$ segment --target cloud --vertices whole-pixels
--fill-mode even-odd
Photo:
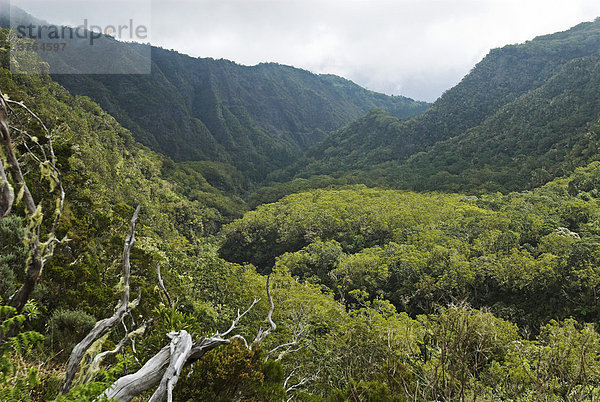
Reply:
[[[151,40],[153,44],[199,57],[225,58],[251,66],[261,62],[277,62],[307,69],[314,72],[338,74],[372,90],[432,101],[455,84],[492,48],[525,41],[539,35],[567,29],[580,22],[589,21],[600,15],[600,2],[595,0],[333,0],[136,0],[152,2]]]

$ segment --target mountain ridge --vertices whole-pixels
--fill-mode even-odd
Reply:
[[[399,96],[390,96],[367,90],[349,80],[326,75],[320,75],[304,70],[275,63],[261,63],[254,66],[245,66],[225,59],[197,58],[174,51],[137,43],[120,42],[109,36],[101,36],[84,52],[75,51],[83,44],[77,39],[65,39],[70,52],[38,52],[47,63],[53,79],[76,95],[88,96],[132,132],[137,141],[178,161],[212,161],[229,164],[245,174],[252,183],[260,182],[270,171],[287,166],[331,131],[339,128],[375,108],[382,108],[402,118],[421,113],[430,104]],[[124,75],[120,74],[83,74],[93,61],[98,72],[144,70],[143,63],[151,63],[151,74]],[[19,21],[38,20],[25,13],[18,13]]]
[[[579,59],[595,57],[600,47],[600,19],[593,22],[582,23],[566,31],[542,36],[518,45],[510,45],[493,50],[464,77],[459,84],[447,91],[424,114],[403,121],[383,112],[372,112],[341,129],[331,133],[322,141],[308,151],[303,159],[298,162],[295,169],[277,173],[271,176],[275,180],[285,180],[295,176],[305,178],[315,175],[332,175],[337,178],[349,173],[364,177],[361,181],[419,190],[435,187],[419,185],[428,179],[427,172],[411,177],[410,169],[415,168],[409,161],[421,152],[429,152],[438,144],[441,149],[442,144],[479,127],[505,107],[542,87],[559,74],[566,65]],[[586,95],[577,99],[585,106],[593,105],[593,112],[586,111],[585,122],[577,124],[576,129],[596,121],[600,110],[597,97],[597,77],[590,69],[578,85],[586,85]],[[539,119],[538,123],[551,123],[553,116],[539,117],[543,112],[543,105],[539,104],[531,110],[532,116],[522,117],[524,123],[530,118]],[[574,70],[563,72],[561,76],[568,88],[570,75],[582,73]],[[380,177],[383,171],[393,178],[387,180]],[[441,162],[435,167],[444,170],[445,164]],[[468,187],[459,186],[450,190],[462,190]],[[548,175],[547,180],[557,176]],[[510,190],[518,189],[511,185]]]

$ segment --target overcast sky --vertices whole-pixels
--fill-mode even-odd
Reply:
[[[345,0],[152,0],[151,15],[151,43],[194,56],[230,59],[249,66],[262,62],[277,62],[303,68],[318,73],[332,73],[348,78],[367,88],[388,94],[403,95],[422,100],[432,101],[458,82],[490,49],[512,43],[520,43],[539,35],[565,30],[578,23],[600,17],[600,0],[595,0]],[[105,1],[91,3],[101,4],[106,15],[117,9],[121,17],[135,14],[138,19],[148,18],[149,13],[139,12],[150,0],[119,1],[117,8],[111,9]],[[59,2],[39,1],[42,8],[32,12],[53,22],[68,23],[63,9],[47,6]],[[27,3],[27,0],[14,0],[13,3]],[[60,15],[64,16],[62,21],[54,20]],[[62,0],[70,5],[77,1]],[[126,11],[125,2],[133,7]]]

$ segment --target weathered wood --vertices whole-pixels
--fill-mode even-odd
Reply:
[[[11,211],[14,200],[14,191],[8,180],[7,176],[4,169],[3,164],[2,158],[0,158],[0,219],[7,216]]]
[[[147,327],[148,322],[144,322],[142,326],[136,330],[132,332],[128,332],[121,340],[112,350],[108,350],[100,353],[94,357],[85,378],[84,378],[83,382],[86,383],[92,379],[97,369],[101,363],[104,358],[117,354],[125,345],[130,339],[133,343],[135,337],[143,335]]]
[[[46,261],[53,253],[54,247],[57,241],[54,236],[63,207],[64,197],[64,192],[57,168],[51,140],[49,144],[51,157],[48,161],[55,174],[54,179],[60,191],[59,202],[50,234],[43,252],[40,237],[40,224],[36,219],[42,220],[37,215],[38,209],[25,180],[13,145],[9,127],[7,102],[0,92],[0,157],[0,188],[0,219],[10,212],[12,205],[15,200],[14,193],[16,191],[23,203],[31,224],[28,228],[27,239],[31,251],[28,260],[28,264],[23,284],[10,301],[11,305],[21,311],[33,292]],[[17,102],[13,102],[23,108],[40,123],[45,131],[49,134],[47,129],[39,117],[24,105]],[[8,181],[8,172],[13,182],[13,187]]]
[[[144,365],[141,369],[134,373],[120,378],[104,391],[100,397],[113,398],[121,402],[127,402],[141,393],[149,390],[158,385],[157,389],[153,395],[150,401],[172,400],[172,390],[177,382],[182,368],[200,359],[208,352],[221,345],[230,343],[234,339],[242,339],[247,344],[244,338],[238,335],[226,338],[237,326],[240,320],[258,303],[259,299],[255,299],[249,308],[243,312],[239,312],[226,332],[217,333],[211,337],[202,338],[193,343],[191,337],[185,330],[171,335],[172,340],[170,344],[164,347]]]
[[[32,217],[36,214],[37,208],[35,202],[25,181],[13,146],[8,123],[8,109],[4,97],[0,93],[0,145],[2,148],[2,155],[7,165],[6,168],[12,177],[15,187],[19,193],[29,216]],[[31,253],[23,285],[11,299],[10,304],[20,312],[32,293],[43,268],[44,262],[40,251],[38,228],[33,228],[29,234]]]
[[[120,378],[104,391],[100,397],[113,398],[121,402],[128,402],[141,393],[149,390],[159,385],[152,397],[151,401],[160,401],[168,399],[179,377],[181,368],[198,360],[211,350],[223,344],[229,344],[231,340],[218,337],[203,338],[191,344],[191,336],[184,331],[189,337],[189,349],[187,338],[177,353],[173,353],[173,341],[162,349],[148,361],[136,372]]]
[[[130,262],[130,253],[136,241],[135,236],[135,226],[140,210],[140,206],[138,206],[135,211],[131,220],[129,234],[126,239],[123,251],[123,255],[122,290],[120,302],[113,316],[97,322],[93,329],[88,333],[84,339],[75,346],[71,354],[68,362],[64,380],[60,391],[61,395],[67,394],[71,388],[73,380],[79,370],[83,357],[92,344],[105,335],[132,309],[139,305],[140,295],[131,305],[129,301],[130,293],[130,273],[131,269]]]
[[[270,303],[270,307],[267,317],[269,324],[269,329],[265,331],[260,330],[252,345],[248,345],[246,339],[240,335],[229,336],[241,320],[261,299],[254,299],[253,303],[243,312],[238,311],[236,317],[229,328],[223,332],[218,332],[211,337],[202,338],[193,343],[190,334],[183,330],[176,333],[170,333],[171,342],[149,360],[136,372],[120,378],[104,391],[98,398],[113,398],[121,402],[128,402],[143,392],[147,391],[158,385],[150,400],[151,402],[164,401],[172,401],[172,391],[178,380],[182,369],[187,365],[191,364],[200,359],[208,352],[223,344],[230,344],[233,339],[240,339],[249,350],[255,345],[259,344],[277,327],[272,319],[274,305],[269,286],[269,279],[267,279],[267,293]]]
[[[3,148],[3,153],[7,164],[6,168],[10,173],[15,184],[17,191],[23,191],[22,199],[27,211],[30,215],[34,215],[37,208],[34,200],[24,179],[18,159],[14,151],[8,123],[8,109],[4,98],[2,94],[0,94],[0,144]]]
[[[172,402],[172,391],[178,380],[182,369],[187,361],[193,345],[191,336],[187,331],[183,330],[181,332],[168,335],[171,337],[170,352],[171,350],[170,363],[163,376],[157,389],[149,400],[149,402],[160,402],[166,399],[168,402]]]
[[[4,156],[0,160],[0,218],[7,216],[11,211],[14,200],[14,191],[8,180],[4,167],[6,156],[4,150],[0,150],[0,155]],[[10,135],[8,121],[8,115],[4,98],[0,93],[0,140],[3,146],[6,141],[5,138],[10,138]],[[5,163],[8,163],[7,159]]]
[[[169,293],[166,288],[165,286],[161,275],[160,264],[157,264],[157,274],[159,285],[165,295],[166,299],[170,308],[172,305],[172,300]]]
[[[163,348],[143,365],[137,372],[121,377],[100,395],[99,399],[103,397],[110,399],[115,399],[121,402],[129,402],[136,396],[143,392],[151,389],[157,385],[161,380],[170,362],[170,344]]]
[[[270,326],[266,331],[262,331],[262,329],[259,329],[258,333],[250,348],[255,345],[261,345],[265,338],[272,332],[276,330],[276,325],[272,319],[272,315],[274,310],[274,303],[270,291],[270,275],[269,275],[266,282],[267,294],[270,305],[270,308],[267,316],[267,320]]]
[[[274,361],[279,361],[283,359],[287,354],[293,353],[298,351],[309,345],[309,343],[301,344],[305,336],[308,331],[308,327],[300,324],[294,328],[291,342],[286,343],[276,346],[267,352],[265,359],[265,363],[272,357],[270,356],[278,352],[277,356]]]

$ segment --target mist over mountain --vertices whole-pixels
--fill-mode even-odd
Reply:
[[[88,39],[66,38],[70,52],[38,52],[47,63],[55,80],[75,94],[89,96],[133,133],[138,141],[178,161],[216,161],[232,165],[253,181],[259,181],[274,169],[289,166],[307,149],[321,140],[328,132],[339,128],[375,108],[380,108],[400,118],[416,115],[425,110],[429,104],[398,96],[389,96],[366,90],[348,80],[332,75],[317,75],[304,70],[272,63],[244,66],[225,60],[194,58],[176,52],[134,43],[119,42],[108,36],[95,38],[93,46],[85,46]],[[84,74],[92,64],[97,71],[129,71],[139,67],[141,74]],[[27,24],[29,18],[37,25],[38,20],[19,9],[19,24]],[[143,74],[144,57],[151,57],[151,74]]]

